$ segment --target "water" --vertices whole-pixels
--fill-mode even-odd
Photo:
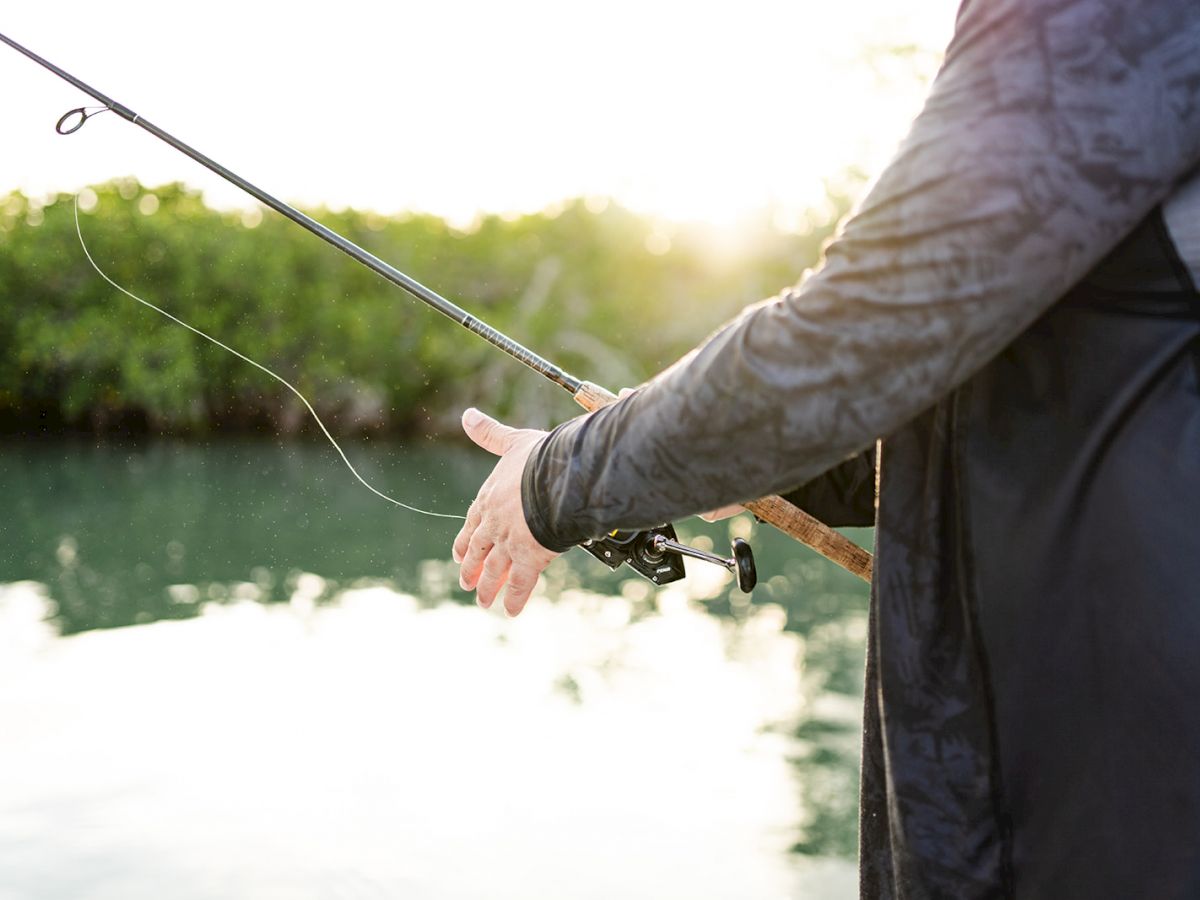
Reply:
[[[397,511],[356,485],[326,446],[258,441],[132,445],[26,441],[0,450],[0,696],[0,898],[521,897],[850,897],[856,892],[853,865],[865,586],[774,532],[740,519],[712,526],[687,522],[680,535],[701,546],[721,548],[751,530],[762,584],[747,601],[721,569],[689,562],[689,580],[658,591],[575,550],[552,565],[525,614],[515,621],[476,609],[457,587],[447,553],[458,524]],[[482,452],[358,441],[348,450],[367,478],[407,502],[447,512],[463,509],[490,465]]]

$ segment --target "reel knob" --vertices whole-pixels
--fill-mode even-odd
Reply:
[[[757,584],[757,576],[755,562],[750,544],[742,538],[734,538],[731,547],[736,576],[739,588],[743,593],[750,593]]]

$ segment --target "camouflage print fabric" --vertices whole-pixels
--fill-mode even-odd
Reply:
[[[870,449],[880,437],[876,562],[869,643],[863,766],[861,881],[865,897],[1200,897],[1200,553],[1200,297],[1162,217],[1200,159],[1200,5],[1191,0],[967,0],[927,104],[893,160],[807,282],[747,311],[690,355],[615,406],[562,425],[531,456],[522,486],[528,523],[540,542],[557,550],[615,527],[645,526],[803,484],[792,496],[816,514],[847,522],[869,516]]]

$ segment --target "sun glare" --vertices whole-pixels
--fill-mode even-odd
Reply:
[[[573,196],[606,197],[653,217],[728,225],[766,210],[791,221],[826,197],[826,181],[852,168],[872,171],[881,166],[920,105],[923,89],[953,24],[953,0],[936,0],[900,10],[882,0],[845,0],[839,4],[759,2],[697,6],[666,2],[615,2],[600,14],[543,0],[522,0],[501,6],[461,0],[412,7],[347,0],[338,17],[294,15],[283,21],[267,9],[219,0],[183,32],[165,30],[149,0],[118,0],[103,11],[80,9],[78,27],[63,31],[56,15],[32,4],[10,12],[4,27],[11,36],[285,199],[334,207],[429,211],[463,225],[484,212],[534,211]],[[0,78],[23,87],[10,101],[5,188],[39,194],[126,175],[150,185],[178,179],[200,188],[219,207],[249,208],[251,201],[235,189],[110,115],[66,140],[47,127],[81,95],[13,52],[0,53]],[[121,21],[121,53],[107,39]]]

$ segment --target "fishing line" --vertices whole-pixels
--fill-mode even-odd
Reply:
[[[93,268],[106,282],[125,295],[232,354],[268,375],[286,387],[302,402],[352,474],[361,484],[378,497],[404,509],[426,516],[460,520],[466,519],[463,515],[441,513],[423,509],[407,504],[392,497],[375,488],[360,475],[307,399],[299,390],[288,381],[270,369],[154,304],[138,296],[117,283],[100,268],[88,250],[81,230],[79,214],[79,198],[77,193],[74,198],[74,213],[77,236],[86,257]]]
[[[603,388],[572,375],[530,350],[444,297],[295,208],[283,202],[91,86],[1,33],[0,41],[102,104],[102,108],[80,107],[61,116],[55,128],[61,135],[76,132],[90,117],[110,111],[192,159],[315,236],[332,245],[394,285],[569,392],[578,404],[590,413],[618,399]],[[872,555],[782,497],[770,496],[744,504],[760,521],[769,522],[862,579],[871,581]],[[589,542],[589,551],[612,567],[628,562],[639,573],[660,584],[683,576],[682,565],[668,577],[658,566],[664,551],[677,555],[684,552],[658,540],[674,541],[674,531],[668,526],[637,533],[619,543],[615,538]],[[264,371],[299,397],[357,479],[372,492],[395,505],[424,515],[463,519],[459,516],[431,512],[404,504],[375,489],[359,475],[302,394],[296,388],[275,373],[119,286],[107,276],[87,253],[89,262],[106,281],[127,295]],[[736,548],[733,558],[719,561],[728,567],[741,566]],[[76,225],[79,232],[78,202],[76,198]]]

